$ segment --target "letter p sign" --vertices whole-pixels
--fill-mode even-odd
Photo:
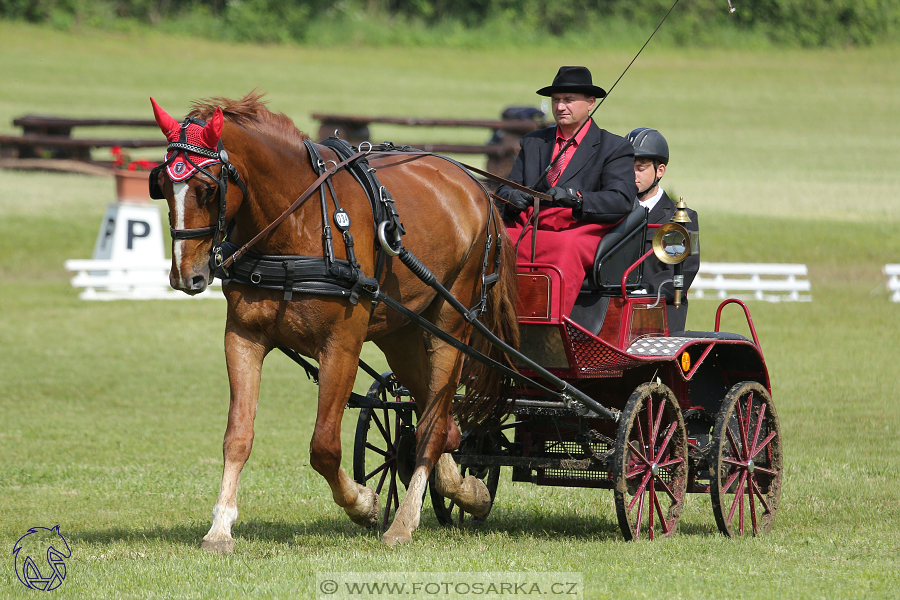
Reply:
[[[127,222],[127,250],[133,250],[133,245],[134,239],[148,237],[150,232],[150,225],[147,221],[133,220],[129,219]]]

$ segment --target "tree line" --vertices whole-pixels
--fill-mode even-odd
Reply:
[[[0,19],[21,20],[67,28],[80,26],[111,27],[118,21],[136,22],[173,31],[190,27],[201,36],[242,41],[311,43],[322,26],[344,27],[360,21],[377,22],[377,30],[401,37],[405,31],[419,40],[442,40],[422,33],[501,28],[510,36],[532,41],[536,35],[554,38],[605,31],[599,24],[608,23],[644,28],[655,26],[676,0],[226,0],[0,0]],[[705,33],[718,31],[750,33],[778,45],[821,46],[864,45],[897,39],[900,32],[900,0],[678,0],[668,27],[675,30],[670,39],[685,46],[704,38]]]

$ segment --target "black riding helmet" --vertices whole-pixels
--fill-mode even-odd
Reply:
[[[635,159],[646,159],[654,161],[655,165],[662,164],[667,164],[669,160],[669,152],[668,145],[665,139],[657,130],[647,127],[640,127],[631,131],[627,137],[628,141],[634,146],[635,154]],[[642,200],[646,194],[659,183],[659,178],[655,178],[654,183],[646,190],[638,192],[637,197]]]
[[[627,139],[634,146],[635,152],[635,158],[644,158],[654,160],[662,164],[667,164],[669,160],[669,150],[668,145],[665,139],[657,130],[647,127],[640,127],[633,130],[628,134]]]

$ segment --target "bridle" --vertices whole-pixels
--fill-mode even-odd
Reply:
[[[156,199],[166,199],[158,182],[159,172],[175,159],[179,152],[183,152],[183,158],[195,171],[185,182],[192,178],[198,173],[202,173],[217,184],[219,199],[219,211],[216,225],[199,228],[183,229],[175,229],[172,225],[172,217],[169,213],[170,233],[173,240],[181,240],[201,238],[212,234],[213,238],[209,262],[213,271],[223,263],[222,244],[227,237],[226,213],[227,207],[226,201],[228,180],[232,178],[246,198],[247,189],[235,167],[229,161],[228,155],[220,139],[215,150],[187,142],[187,127],[192,124],[206,126],[206,121],[193,117],[188,117],[182,123],[179,141],[169,143],[166,153],[171,153],[165,161],[150,171],[150,197]],[[195,154],[216,161],[198,165],[191,160],[190,154]],[[206,169],[215,164],[223,165],[218,178]]]

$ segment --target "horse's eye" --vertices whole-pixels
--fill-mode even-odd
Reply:
[[[210,202],[214,199],[217,188],[215,186],[211,186],[205,188],[203,192],[203,202]]]

